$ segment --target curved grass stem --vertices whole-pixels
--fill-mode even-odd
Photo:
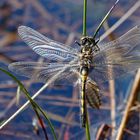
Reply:
[[[52,124],[49,119],[49,118],[45,112],[43,110],[30,96],[30,95],[24,86],[16,77],[6,70],[1,68],[0,67],[0,71],[4,72],[6,74],[12,78],[16,83],[17,81],[18,86],[20,86],[21,91],[25,94],[32,106],[39,120],[40,118],[40,116],[38,111],[40,111],[47,121],[52,133],[55,140],[57,140],[57,137],[55,133],[54,128]],[[44,132],[46,139],[47,140],[47,134],[46,136],[47,132],[46,134],[45,130],[43,130],[45,133]],[[2,127],[1,126],[4,124],[1,124],[0,127],[1,129]]]

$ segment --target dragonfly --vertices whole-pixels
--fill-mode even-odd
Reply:
[[[103,24],[119,1],[120,0],[116,0],[115,4],[111,8],[100,23],[95,32],[93,36],[85,36],[81,37],[79,42],[75,41],[78,45],[75,48],[50,39],[31,28],[26,26],[21,26],[17,29],[20,36],[30,47],[34,51],[41,56],[47,59],[47,61],[42,63],[38,62],[16,62],[9,65],[9,69],[14,72],[21,75],[28,77],[34,78],[34,80],[40,81],[46,83],[60,85],[72,84],[80,87],[80,100],[81,108],[80,106],[81,114],[81,121],[82,127],[86,127],[87,117],[87,108],[86,104],[88,103],[90,107],[95,109],[99,109],[101,105],[101,97],[100,90],[98,85],[106,81],[119,77],[137,69],[140,67],[140,25],[133,28],[125,34],[119,38],[111,42],[105,44],[99,45],[99,39],[96,40],[96,37]]]
[[[46,58],[46,62],[15,62],[10,64],[9,67],[10,70],[18,74],[28,77],[32,77],[36,80],[46,83],[50,79],[52,79],[56,74],[57,76],[53,83],[56,84],[78,84],[81,90],[80,89],[81,96],[80,100],[81,106],[80,108],[81,112],[81,122],[83,127],[85,127],[86,120],[86,116],[85,107],[88,102],[89,106],[95,109],[99,109],[101,105],[101,101],[99,85],[106,81],[114,79],[132,71],[137,70],[140,66],[140,26],[136,26],[123,35],[117,39],[113,41],[106,43],[102,44],[98,44],[98,40],[96,41],[93,37],[87,36],[81,37],[80,42],[75,48],[55,41],[48,38],[31,28],[26,26],[21,26],[18,28],[18,32],[21,38],[29,45],[31,49],[42,57]],[[35,70],[37,74],[33,75]]]

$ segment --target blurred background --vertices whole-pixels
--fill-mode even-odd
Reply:
[[[82,22],[83,0],[78,0],[74,1],[68,0],[39,0],[41,1],[33,0],[0,0],[0,67],[4,68],[8,70],[8,64],[17,61],[43,61],[45,60],[35,53],[18,37],[17,30],[18,26],[25,25],[33,28],[48,37],[52,39],[68,45],[75,46],[74,42],[80,38],[82,34]],[[135,71],[129,74],[109,82],[107,82],[99,86],[103,91],[102,99],[103,103],[100,110],[96,110],[89,108],[89,112],[91,127],[91,134],[92,140],[115,140],[121,129],[121,125],[123,125],[125,129],[123,129],[121,138],[124,140],[139,140],[140,134],[140,107],[139,103],[140,97],[140,72]],[[76,88],[71,85],[67,86],[50,86],[42,93],[35,100],[43,109],[47,111],[52,122],[59,140],[85,140],[85,132],[80,126],[79,95]],[[136,25],[140,24],[140,0],[120,0],[120,1],[97,36],[101,37],[102,43],[104,43],[116,38],[123,34]],[[0,131],[0,139],[3,140],[41,140],[45,139],[42,131],[34,112],[30,106],[17,116]],[[0,72],[0,120],[1,122],[7,119],[18,109],[27,101],[23,93],[17,100],[17,84],[14,82],[7,76]],[[87,29],[88,35],[93,35],[95,30],[107,12],[115,2],[115,0],[88,0],[87,23]],[[42,83],[37,83],[33,80],[16,75],[25,85],[31,95],[37,92],[43,85]],[[116,28],[110,36],[103,33],[121,19],[120,25]],[[46,121],[44,121],[46,129],[49,135],[49,140],[53,139],[50,130],[47,125]]]

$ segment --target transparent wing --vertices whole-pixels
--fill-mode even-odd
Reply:
[[[140,26],[135,26],[126,33],[117,39],[115,40],[100,46],[100,51],[101,49],[100,53],[101,53],[107,50],[111,50],[112,47],[112,49],[117,48],[121,48],[126,51],[124,52],[127,53],[128,51],[132,51],[130,50],[136,48],[134,47],[140,44]]]
[[[66,68],[65,71],[59,74],[56,79],[53,83],[59,85],[72,84],[72,83],[77,81],[78,76],[77,73],[79,66],[76,64],[70,64],[72,65],[66,64],[48,63],[30,62],[16,62],[9,65],[9,69],[17,74],[30,78],[33,78],[33,80],[43,82],[45,83],[58,73],[65,67]]]
[[[59,61],[70,61],[79,57],[77,55],[78,50],[75,49],[66,45],[60,43],[52,40],[42,35],[36,31],[28,27],[24,26],[20,26],[18,29],[18,32],[20,36],[34,51],[38,54],[50,60]]]
[[[112,79],[119,77],[127,73],[135,70],[139,68],[140,68],[140,26],[137,26],[135,27],[129,31],[124,35],[118,39],[105,45],[104,47],[98,54],[94,55],[93,63],[90,74],[90,77],[96,81],[98,83],[99,83]]]
[[[86,94],[86,98],[89,105],[90,106],[93,108],[99,109],[101,104],[101,95],[99,91],[99,89],[96,83],[90,79],[88,79],[86,85],[86,92],[85,90]]]

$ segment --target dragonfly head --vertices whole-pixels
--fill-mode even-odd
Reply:
[[[83,52],[87,52],[91,53],[94,47],[94,45],[95,47],[97,43],[93,37],[85,36],[81,38],[80,43],[82,48],[81,51],[81,52],[85,53]]]
[[[93,37],[85,36],[81,38],[80,41],[81,46],[91,46],[91,47],[97,44],[96,43],[96,42],[94,38]]]

